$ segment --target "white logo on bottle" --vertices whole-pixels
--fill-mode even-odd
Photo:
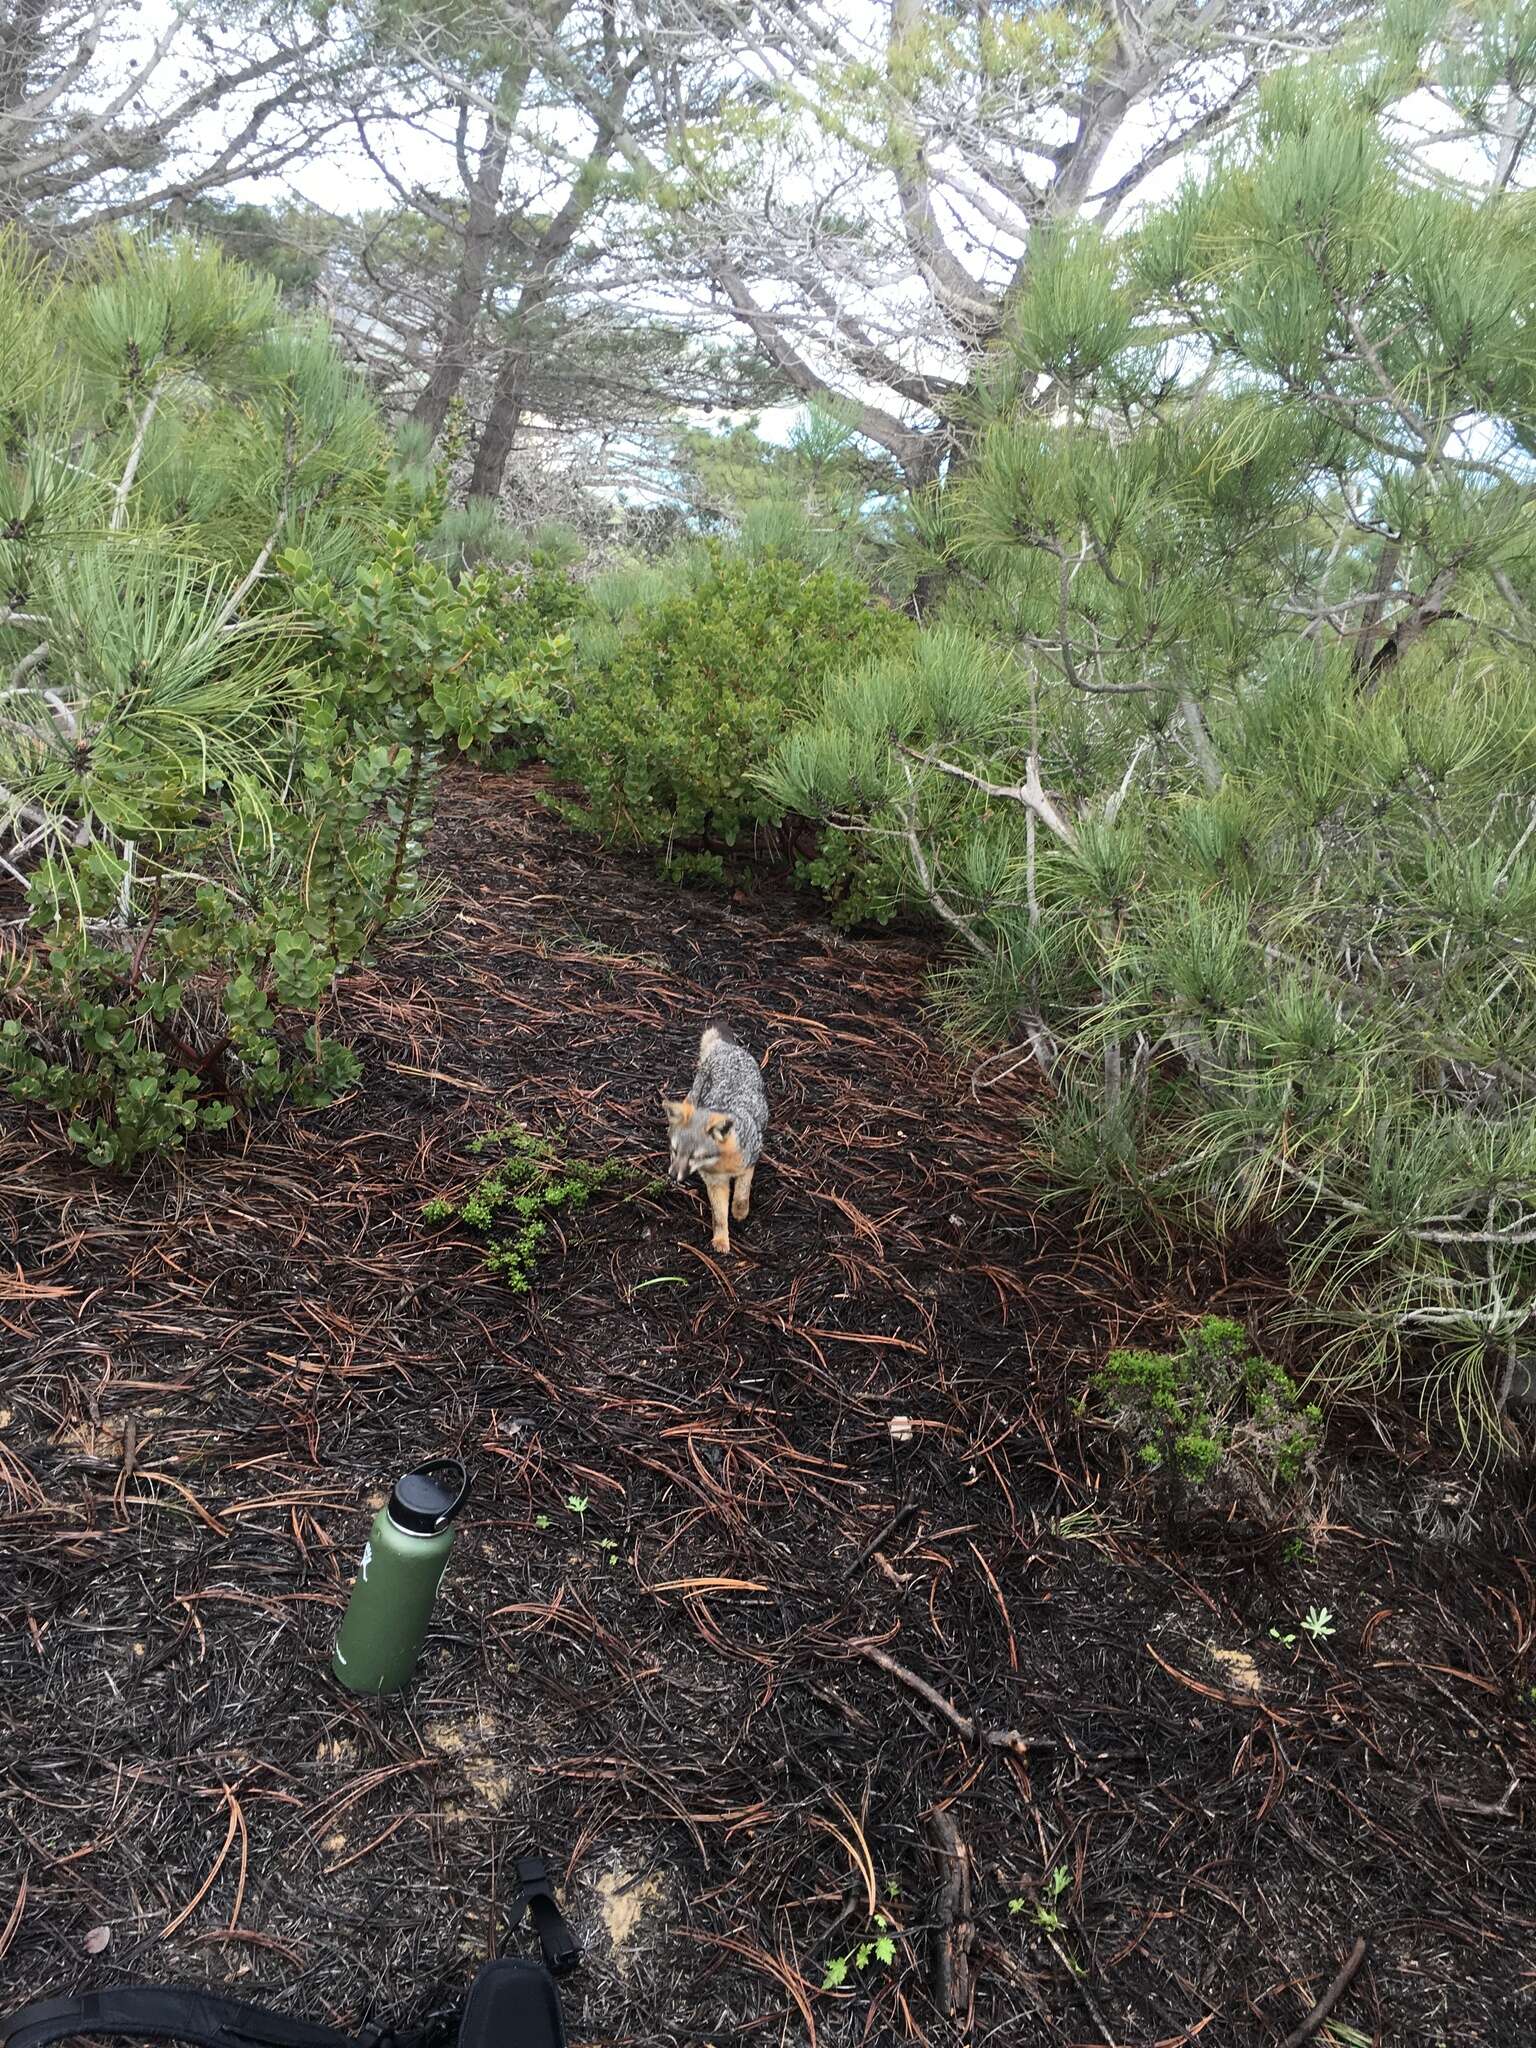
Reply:
[[[367,1584],[368,1567],[372,1560],[371,1541],[366,1543],[361,1562],[360,1573],[362,1582]]]

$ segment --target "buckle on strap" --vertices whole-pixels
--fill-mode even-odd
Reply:
[[[581,1962],[581,1950],[555,1899],[547,1863],[540,1853],[534,1852],[516,1859],[515,1866],[519,1889],[512,1925],[517,1927],[525,1910],[532,1920],[539,1939],[545,1965],[553,1976],[567,1976]]]

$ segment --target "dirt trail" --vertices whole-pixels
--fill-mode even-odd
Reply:
[[[344,995],[367,1080],[352,1099],[128,1188],[79,1167],[13,1108],[0,1121],[0,1487],[11,1495],[0,1559],[17,1626],[0,1638],[0,1972],[7,2004],[68,1985],[146,1976],[203,1979],[339,2021],[430,2010],[506,1935],[513,1856],[535,1838],[561,1874],[590,1959],[568,1998],[575,2041],[645,2048],[661,2043],[1277,2044],[1301,2020],[1361,1934],[1372,1953],[1318,2041],[1511,2045],[1536,2032],[1536,1650],[1528,1517],[1507,1491],[1464,1507],[1437,1467],[1351,1466],[1307,1563],[1229,1528],[1172,1554],[1103,1429],[1072,1406],[1106,1343],[1159,1336],[1192,1307],[1244,1312],[1264,1283],[1198,1265],[1160,1282],[1126,1272],[1036,1215],[1011,1180],[1024,1081],[974,1099],[922,1010],[923,954],[907,940],[839,941],[787,898],[744,903],[665,890],[640,864],[592,851],[503,778],[462,773],[447,787],[433,850],[448,893],[430,922]],[[466,1235],[423,1226],[421,1202],[469,1183],[474,1135],[512,1115],[586,1155],[660,1166],[659,1092],[686,1082],[699,1027],[722,1015],[764,1056],[776,1127],[736,1259],[716,1261],[696,1195],[598,1199],[520,1300],[484,1271]],[[476,1485],[419,1687],[404,1703],[359,1706],[329,1681],[328,1649],[373,1499],[402,1466],[446,1450],[471,1460]],[[1334,1637],[1283,1642],[1312,1604],[1333,1610]]]

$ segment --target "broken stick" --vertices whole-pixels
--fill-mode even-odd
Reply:
[[[1367,1952],[1367,1943],[1361,1936],[1355,1942],[1350,1954],[1329,1986],[1297,2028],[1286,2039],[1281,2048],[1302,2048],[1328,2017],[1364,1962]]]
[[[873,1644],[859,1644],[855,1653],[896,1678],[926,1702],[971,1742],[1007,1751],[1027,1761],[1030,1752],[1057,1748],[1052,1741],[1026,1737],[1015,1730],[986,1727],[964,1714],[925,1680]]]

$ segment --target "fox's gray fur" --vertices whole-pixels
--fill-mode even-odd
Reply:
[[[754,1057],[724,1029],[711,1026],[701,1036],[698,1067],[686,1100],[664,1102],[670,1135],[670,1172],[679,1183],[695,1173],[704,1181],[710,1199],[716,1251],[729,1252],[728,1215],[744,1221],[749,1211],[751,1185],[770,1115],[760,1069]]]

